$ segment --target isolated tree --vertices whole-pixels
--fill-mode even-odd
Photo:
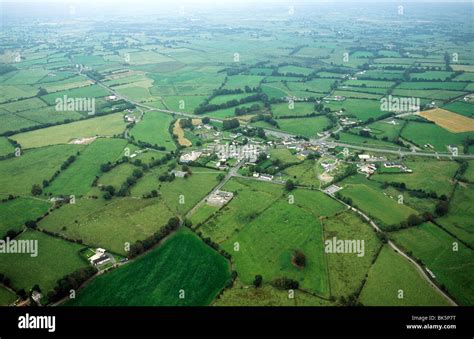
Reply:
[[[263,277],[260,275],[256,275],[254,279],[253,284],[256,288],[260,287],[262,285]]]
[[[32,187],[31,192],[34,196],[38,196],[42,194],[42,189],[40,185],[36,184],[35,183]]]
[[[305,267],[306,263],[306,258],[305,254],[301,251],[300,250],[296,250],[293,255],[293,261],[297,266],[302,268]]]
[[[285,185],[285,189],[288,191],[293,191],[291,190],[295,189],[295,185],[293,181],[290,179],[286,181]]]
[[[446,201],[440,201],[436,206],[436,210],[435,208],[436,213],[438,216],[442,216],[448,213],[449,207],[448,202]]]

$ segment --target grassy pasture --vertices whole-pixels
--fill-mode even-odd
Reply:
[[[17,134],[11,137],[14,140],[21,144],[23,148],[33,148],[59,144],[65,144],[77,139],[98,136],[111,136],[119,134],[123,132],[125,128],[125,124],[122,113],[117,113],[84,120],[67,124],[60,125],[33,131]]]
[[[164,243],[133,262],[95,279],[78,294],[77,298],[70,301],[65,305],[72,306],[204,306],[209,305],[230,277],[229,266],[226,260],[216,252],[206,245],[190,231],[183,229],[172,236]],[[183,300],[179,298],[180,290],[184,290],[185,296]]]
[[[474,219],[474,207],[472,203],[474,196],[474,188],[472,184],[467,185],[458,184],[453,197],[450,201],[449,208],[449,213],[441,218],[437,219],[437,222],[447,229],[450,232],[460,239],[474,247],[474,223],[472,222]]]
[[[309,160],[300,164],[289,167],[284,170],[284,173],[287,175],[295,182],[299,185],[307,186],[311,187],[312,186],[319,187],[319,181],[318,177],[317,166],[314,161]]]
[[[26,221],[35,220],[46,213],[51,206],[51,203],[42,200],[31,198],[17,198],[15,199],[0,203],[0,237],[2,237],[10,230],[20,230]]]
[[[288,292],[279,290],[271,286],[264,281],[264,285],[259,288],[255,288],[251,286],[245,289],[242,284],[237,284],[231,289],[226,290],[220,298],[215,301],[214,306],[254,306],[258,307],[273,306],[330,306],[334,304],[325,300],[300,291],[295,291],[293,299],[288,298]]]
[[[11,158],[0,162],[0,181],[1,193],[9,194],[30,195],[33,184],[41,184],[44,179],[49,179],[60,167],[67,158],[83,148],[83,146],[69,145],[55,145],[26,151],[19,157]]]
[[[447,306],[449,305],[445,299],[433,289],[428,284],[422,277],[413,264],[398,254],[391,248],[385,245],[382,249],[375,263],[370,270],[367,280],[358,301],[367,306]],[[399,289],[403,291],[403,298],[398,298]]]
[[[72,195],[81,196],[88,193],[95,178],[101,174],[100,165],[109,162],[113,162],[122,156],[124,149],[128,142],[123,139],[97,139],[84,150],[71,165],[56,178],[45,191],[54,195]]]
[[[11,279],[12,286],[19,289],[24,289],[28,291],[37,283],[44,294],[52,290],[58,279],[80,268],[87,266],[89,264],[78,254],[83,246],[50,236],[40,232],[31,230],[23,233],[15,239],[24,240],[36,240],[38,244],[38,257],[33,257],[28,253],[16,254],[2,254],[2,259],[0,262],[0,271]],[[61,265],[57,265],[59,257]]]
[[[375,174],[372,179],[379,182],[402,182],[406,184],[407,188],[412,189],[422,189],[428,192],[433,191],[440,195],[444,194],[449,195],[454,186],[451,180],[459,166],[455,161],[443,161],[427,159],[417,159],[415,160],[412,159],[405,161],[406,166],[412,170],[412,173],[393,174]]]
[[[183,215],[197,203],[218,184],[217,176],[220,172],[216,170],[197,168],[193,168],[193,174],[187,178],[177,178],[171,182],[164,182],[159,187],[159,191],[168,207],[174,212],[172,213]]]
[[[275,117],[286,116],[303,116],[308,115],[315,112],[313,103],[301,102],[295,102],[293,108],[291,109],[288,103],[281,103],[272,105],[271,109]]]
[[[126,254],[125,243],[133,244],[136,240],[142,240],[151,235],[165,225],[169,218],[174,216],[160,199],[149,199],[117,198],[110,201],[87,199],[78,199],[75,204],[68,204],[55,211],[40,222],[40,227],[66,236],[73,239],[81,239],[87,244],[97,247],[102,247],[121,254]]]
[[[287,164],[300,162],[300,160],[293,154],[292,154],[290,150],[283,148],[279,148],[275,149],[272,149],[268,152],[272,160],[280,160],[282,163]]]
[[[346,113],[354,115],[358,119],[365,121],[371,118],[375,118],[387,112],[381,111],[381,104],[379,100],[358,99],[354,99],[350,98],[340,102],[334,101],[325,102],[325,107],[329,107],[334,111],[338,111],[344,108]]]
[[[86,86],[78,88],[47,94],[40,98],[49,105],[56,105],[56,99],[60,98],[61,100],[65,95],[68,98],[96,98],[103,97],[109,95],[108,91],[102,87],[98,85],[89,85],[91,86]]]
[[[234,178],[225,184],[222,190],[229,191],[234,193],[234,198],[218,212],[216,217],[198,229],[206,236],[208,236],[216,242],[221,243],[231,237],[259,214],[267,208],[274,202],[282,196],[283,190],[281,186],[263,182],[238,178]]]
[[[287,75],[285,74],[290,73],[306,76],[314,72],[314,70],[310,68],[298,66],[290,65],[287,66],[279,67],[278,72]]]
[[[15,149],[11,143],[9,142],[7,138],[1,137],[0,138],[0,156],[3,156],[15,152]]]
[[[17,296],[9,290],[1,285],[0,286],[0,306],[8,306],[10,305],[17,300]]]
[[[443,106],[444,109],[469,117],[474,117],[474,105],[472,104],[461,101],[456,101]]]
[[[239,274],[240,280],[247,285],[251,284],[256,274],[261,274],[265,280],[271,280],[284,276],[298,280],[302,288],[308,289],[319,294],[327,296],[329,291],[326,262],[323,249],[322,228],[319,221],[302,209],[283,200],[280,200],[261,213],[253,220],[248,223],[231,237],[222,243],[222,247],[232,255],[235,268]],[[296,250],[302,250],[306,255],[308,264],[303,268],[298,268],[292,264],[292,253]],[[234,245],[237,241],[240,246],[239,251],[234,251]],[[254,239],[261,239],[257,243]]]
[[[467,136],[474,137],[474,132],[452,133],[445,129],[436,125],[435,123],[430,124],[414,121],[410,121],[400,135],[405,139],[414,143],[425,150],[431,150],[423,147],[424,145],[431,144],[436,151],[444,152],[448,152],[447,145],[454,145],[458,146],[460,154],[463,150],[462,144]]]
[[[166,114],[155,112],[149,112],[145,114],[144,119],[135,125],[130,132],[131,136],[140,141],[147,142],[153,145],[164,146],[168,150],[172,150],[177,149],[169,131],[170,124],[173,120],[172,116]]]
[[[324,232],[325,241],[331,240],[335,237],[342,240],[349,240],[356,239],[364,241],[364,255],[360,257],[355,253],[351,254],[325,253],[328,260],[328,266],[331,294],[337,298],[341,296],[346,297],[355,292],[361,285],[366,273],[369,271],[373,261],[379,250],[381,243],[370,225],[362,221],[359,216],[352,212],[346,212],[328,218],[323,220]]]
[[[458,242],[458,251],[453,251],[453,244],[456,240],[440,228],[430,223],[426,223],[419,226],[399,231],[393,234],[394,240],[415,257],[421,260],[434,274],[438,282],[446,287],[450,294],[454,296],[462,305],[472,305],[474,301],[474,275],[472,274],[474,262],[474,252],[462,244]]]
[[[324,116],[319,116],[315,117],[290,119],[278,119],[278,124],[281,130],[287,132],[297,135],[301,136],[310,137],[316,137],[317,133],[322,132],[325,127],[329,126],[329,119]]]
[[[369,186],[361,184],[346,184],[340,192],[344,197],[351,198],[355,206],[368,214],[372,217],[381,222],[380,227],[398,224],[406,219],[412,214],[419,214],[414,209],[402,204],[398,204],[396,200],[391,199],[375,189]]]

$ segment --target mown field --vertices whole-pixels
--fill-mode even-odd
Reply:
[[[222,256],[206,245],[190,231],[183,229],[174,234],[162,244],[141,257],[130,263],[109,273],[96,278],[82,290],[78,293],[77,298],[66,303],[67,306],[202,306],[210,304],[217,294],[223,287],[230,276],[229,264]],[[180,300],[180,290],[184,290],[184,298]]]

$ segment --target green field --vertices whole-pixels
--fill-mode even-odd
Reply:
[[[314,104],[305,102],[295,102],[293,108],[290,107],[288,103],[284,103],[276,104],[272,105],[272,112],[275,117],[288,116],[305,116],[310,114],[314,112]]]
[[[11,283],[14,288],[21,289],[28,291],[37,283],[44,294],[52,290],[58,279],[80,268],[87,266],[89,264],[78,254],[83,246],[50,236],[37,231],[26,231],[14,239],[23,240],[36,240],[38,245],[38,257],[33,257],[28,253],[24,253],[2,254],[2,259],[0,262],[0,271],[11,279]],[[58,265],[58,258],[60,258],[60,265]]]
[[[142,240],[160,230],[167,222],[174,215],[160,199],[150,199],[116,198],[109,202],[103,200],[85,199],[78,199],[75,204],[67,204],[41,221],[40,226],[49,231],[61,234],[73,239],[81,239],[84,243],[96,247],[102,247],[121,254],[126,254],[125,243],[132,244],[138,240]]]
[[[331,108],[334,111],[338,111],[344,109],[346,113],[353,115],[359,120],[366,121],[370,118],[376,118],[383,114],[388,112],[381,111],[381,104],[379,100],[359,99],[354,99],[350,98],[343,101],[333,101],[325,102],[323,106]]]
[[[246,285],[250,285],[257,274],[262,275],[264,280],[271,280],[282,277],[288,277],[299,281],[301,287],[324,296],[329,295],[329,283],[327,273],[327,264],[324,252],[322,233],[322,227],[319,221],[306,211],[283,200],[280,200],[258,215],[232,236],[222,243],[222,247],[228,252],[232,254],[234,269],[238,272],[240,280]],[[307,265],[303,268],[292,265],[292,253],[297,250],[301,250],[307,257]],[[236,241],[239,245],[239,250],[235,252],[234,248]]]
[[[220,172],[216,170],[193,168],[193,174],[186,178],[177,178],[171,182],[164,182],[159,187],[159,191],[164,201],[173,213],[183,215],[188,211],[218,184],[217,176]]]
[[[37,199],[24,197],[26,198],[18,198],[0,203],[0,237],[2,237],[10,230],[20,230],[26,221],[35,220],[45,214],[51,206],[49,202]]]
[[[111,136],[122,133],[125,129],[125,124],[122,113],[117,113],[95,118],[47,128],[15,135],[11,137],[14,140],[21,144],[22,148],[33,148],[47,146],[57,144],[65,144],[77,139],[99,136],[103,137],[107,136]]]
[[[135,140],[150,143],[150,144],[165,147],[167,151],[177,149],[169,131],[169,128],[173,120],[172,116],[166,114],[155,112],[149,112],[145,114],[144,119],[135,125],[130,132],[130,134]]]
[[[323,299],[300,291],[294,291],[294,298],[290,299],[287,291],[281,291],[269,285],[264,285],[259,288],[250,287],[244,288],[242,284],[238,284],[231,289],[226,290],[214,304],[216,306],[232,306],[236,307],[243,306],[254,306],[258,307],[271,306],[275,307],[278,306],[331,306],[334,304]]]
[[[15,152],[15,148],[13,146],[7,139],[7,138],[0,137],[0,156],[4,156],[11,153]]]
[[[281,130],[287,132],[300,136],[311,137],[315,137],[318,133],[323,131],[325,127],[329,126],[329,119],[324,116],[319,116],[317,117],[306,118],[288,119],[278,119],[277,121],[279,126]]]
[[[474,189],[472,185],[466,186],[458,184],[454,193],[454,195],[450,201],[449,206],[449,213],[436,221],[457,237],[471,246],[474,247],[474,223],[471,221],[474,220],[474,206],[472,202],[474,198]]]
[[[376,174],[372,176],[373,180],[380,182],[392,182],[405,183],[408,189],[422,189],[427,192],[435,192],[440,195],[444,194],[448,196],[453,188],[452,178],[459,166],[459,164],[453,161],[444,161],[425,159],[417,159],[404,161],[406,166],[413,171],[412,173],[392,174]]]
[[[182,229],[158,247],[132,262],[109,273],[96,278],[82,290],[78,294],[76,299],[70,301],[65,305],[72,306],[202,306],[210,304],[229,278],[229,265],[225,259],[205,244],[188,230]],[[184,290],[184,299],[180,299],[180,290]]]
[[[446,287],[450,294],[459,302],[463,305],[472,305],[474,300],[474,275],[472,274],[474,262],[474,254],[473,250],[466,247],[462,243],[458,242],[458,251],[453,251],[453,244],[456,240],[440,228],[430,223],[426,223],[419,226],[394,233],[393,236],[396,242],[423,262],[423,264],[433,272],[438,282]]]
[[[436,151],[444,152],[448,152],[447,145],[457,145],[461,154],[463,150],[462,146],[463,142],[468,136],[472,138],[474,137],[474,132],[452,133],[443,128],[431,123],[422,123],[414,121],[410,121],[400,135],[405,139],[417,145],[424,150],[430,151],[430,148],[425,148],[424,145],[431,144]]]
[[[69,145],[56,145],[47,147],[39,148],[32,150],[25,151],[22,156],[4,160],[0,164],[0,185],[1,193],[8,194],[16,194],[27,195],[31,194],[32,185],[37,184],[41,184],[43,180],[48,179],[56,172],[67,158],[83,148],[83,146]]]
[[[234,197],[224,208],[220,210],[216,217],[208,222],[199,229],[206,236],[208,236],[218,243],[221,243],[233,235],[236,231],[243,227],[254,218],[282,196],[283,190],[281,186],[258,181],[254,181],[238,178],[234,178],[225,184],[222,190],[229,191],[234,193]]]
[[[359,257],[356,253],[347,253],[343,254],[335,253],[326,253],[328,263],[328,267],[331,295],[337,298],[343,296],[346,298],[357,291],[362,284],[366,274],[369,270],[375,257],[380,249],[381,244],[372,227],[367,223],[362,221],[359,216],[351,212],[345,212],[323,220],[325,241],[331,240],[335,237],[339,240],[360,240],[364,241],[364,255]]]
[[[343,190],[340,191],[344,197],[352,199],[354,206],[363,211],[380,222],[380,226],[382,229],[386,226],[396,225],[405,220],[412,214],[418,214],[417,211],[403,204],[398,204],[397,200],[384,195],[383,193],[367,185],[361,184],[345,184]]]
[[[91,144],[78,156],[76,161],[74,162],[54,180],[45,191],[54,195],[72,195],[81,196],[88,193],[95,178],[101,174],[100,165],[109,162],[116,161],[124,155],[124,149],[128,142],[123,139],[98,139]]]
[[[0,306],[7,306],[12,304],[17,298],[17,296],[9,290],[4,287],[0,285]]]
[[[448,306],[447,301],[427,283],[413,264],[398,254],[386,244],[382,249],[375,263],[369,271],[368,277],[360,296],[359,301],[366,306]],[[399,298],[400,293],[401,290],[403,294],[403,298]]]
[[[311,187],[319,187],[320,182],[317,176],[318,174],[317,165],[313,160],[308,160],[300,164],[289,167],[284,170],[284,174],[285,174],[291,179],[299,185]]]
[[[273,160],[278,160],[282,162],[284,164],[289,164],[296,163],[300,162],[300,161],[296,155],[292,154],[290,150],[283,148],[280,148],[276,149],[272,149],[269,151],[270,159]]]

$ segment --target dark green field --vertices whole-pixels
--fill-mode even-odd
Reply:
[[[142,257],[112,272],[99,277],[78,293],[77,299],[69,301],[66,305],[71,306],[194,306],[209,305],[229,278],[229,265],[225,259],[202,242],[188,230],[182,230],[172,236],[162,245],[154,249]],[[184,299],[179,298],[180,290],[184,290]]]

